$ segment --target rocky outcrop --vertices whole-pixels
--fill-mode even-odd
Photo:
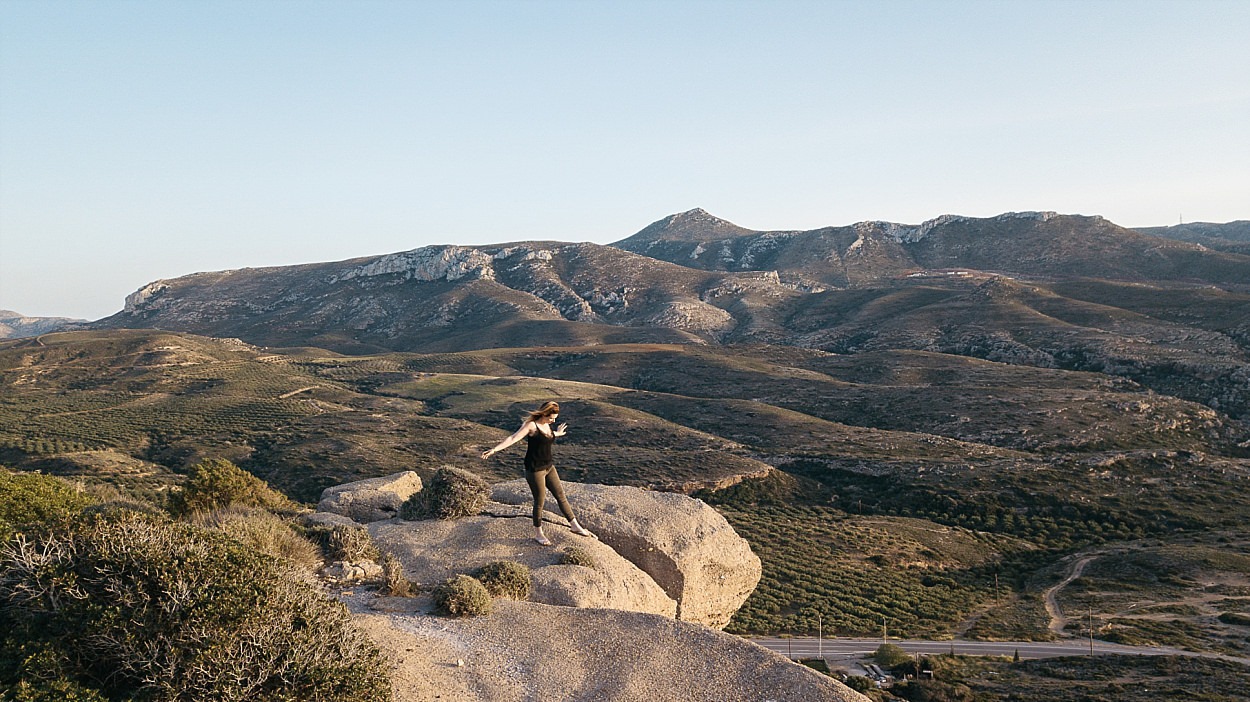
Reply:
[[[605,608],[652,613],[723,628],[753,590],[761,577],[760,561],[720,514],[699,500],[681,494],[657,492],[631,487],[566,483],[566,491],[583,521],[598,538],[578,537],[566,529],[550,529],[553,547],[541,547],[533,543],[529,511],[532,497],[524,480],[494,485],[491,502],[476,516],[450,520],[409,521],[392,518],[404,500],[421,489],[421,481],[412,471],[328,488],[318,508],[321,521],[336,522],[349,518],[367,525],[380,550],[394,554],[403,565],[407,578],[422,586],[431,587],[454,575],[472,572],[492,561],[511,560],[527,565],[533,577],[532,601],[572,607]],[[563,549],[582,548],[596,564],[592,567],[562,564]],[[565,525],[563,518],[548,513],[547,520]]]
[[[582,609],[498,600],[491,616],[453,620],[428,614],[430,606],[426,597],[397,602],[369,602],[367,596],[355,595],[347,601],[362,629],[395,659],[395,702],[453,699],[464,702],[562,702],[610,700],[614,702],[762,702],[766,700],[816,702],[867,702],[867,698],[825,676],[744,639],[702,626],[647,614],[606,609]]]
[[[403,564],[406,578],[422,586],[433,586],[458,573],[471,573],[493,561],[518,561],[529,568],[533,579],[531,601],[563,606],[608,608],[652,613],[670,617],[676,614],[676,604],[650,576],[601,541],[552,530],[553,547],[542,547],[533,542],[529,516],[523,510],[505,505],[487,505],[487,515],[450,520],[386,521],[368,525],[374,541],[382,551],[394,554]],[[595,562],[594,567],[561,565],[564,550],[574,546],[583,549]]]
[[[652,492],[631,487],[565,483],[565,490],[581,523],[596,533],[599,539],[651,576],[677,604],[677,618],[722,628],[754,589],[761,576],[760,560],[720,514],[700,500],[673,493]],[[497,484],[491,497],[500,503],[526,505],[531,499],[527,484],[520,480]]]
[[[414,472],[408,471],[388,476],[362,480],[331,487],[323,491],[316,511],[335,513],[361,523],[366,523],[389,519],[397,516],[400,507],[408,498],[422,489],[421,478]]]

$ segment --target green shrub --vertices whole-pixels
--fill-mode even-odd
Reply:
[[[301,535],[284,519],[262,509],[237,506],[232,506],[206,513],[197,513],[192,516],[192,522],[203,527],[217,530],[258,551],[310,570],[314,570],[322,565],[321,548]]]
[[[511,561],[496,561],[487,564],[480,569],[476,575],[477,579],[483,584],[491,595],[497,597],[505,597],[516,600],[528,600],[532,585],[532,580],[529,568],[519,562]]]
[[[912,657],[898,645],[886,643],[878,647],[874,653],[873,657],[876,663],[886,668],[894,668],[912,661]]]
[[[1250,615],[1242,613],[1226,612],[1218,615],[1218,620],[1226,624],[1241,626],[1250,626]]]
[[[451,519],[479,514],[489,497],[489,485],[483,478],[469,471],[447,466],[438,469],[423,490],[412,495],[400,508],[400,517],[407,520],[440,519]]]
[[[561,564],[582,566],[592,568],[596,568],[598,565],[597,560],[588,552],[580,547],[569,547],[563,551],[561,558]]]
[[[289,499],[271,488],[263,481],[224,459],[205,459],[192,466],[187,481],[182,490],[171,495],[171,511],[176,514],[187,514],[198,511],[208,511],[232,505],[254,506],[277,512],[292,512],[297,508]]]
[[[57,531],[12,540],[0,548],[0,631],[6,632],[0,660],[9,663],[0,684],[62,679],[112,697],[163,701],[186,700],[314,700],[369,701],[390,699],[386,661],[372,644],[352,628],[345,608],[267,557],[223,535],[183,523],[126,510],[79,517]]]
[[[401,561],[394,554],[388,553],[383,555],[381,562],[383,570],[383,583],[380,593],[386,596],[399,597],[409,597],[413,595],[411,583],[405,575]]]
[[[0,468],[0,541],[6,540],[15,533],[32,529],[40,529],[76,515],[91,503],[91,499],[62,479],[40,474],[16,473]]]
[[[433,593],[434,601],[440,610],[457,617],[489,614],[493,608],[493,601],[489,592],[481,582],[470,576],[461,574],[454,576],[436,587]]]
[[[876,684],[871,678],[864,676],[853,675],[848,677],[845,682],[846,686],[857,692],[866,693],[879,690]]]

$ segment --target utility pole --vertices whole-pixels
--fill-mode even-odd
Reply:
[[[999,604],[999,576],[996,570],[994,575],[995,591],[995,605]]]
[[[883,637],[882,644],[884,645],[888,643],[887,622],[886,618],[883,614]]]
[[[1094,606],[1090,604],[1090,656],[1094,656]]]
[[[817,615],[818,619],[818,658],[823,659],[823,642],[822,619],[821,615],[818,611]]]

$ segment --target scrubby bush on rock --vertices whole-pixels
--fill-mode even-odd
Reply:
[[[516,561],[496,561],[487,564],[480,569],[476,575],[477,579],[483,584],[491,595],[497,597],[504,597],[516,600],[527,600],[530,594],[532,583],[531,573],[528,567]]]
[[[187,524],[125,510],[79,517],[58,530],[16,537],[0,548],[0,631],[5,632],[0,655],[0,685],[59,680],[102,692],[106,697],[163,701],[186,700],[256,701],[299,700],[370,702],[391,697],[386,664],[377,649],[350,626],[348,611],[271,559],[225,536]]]
[[[381,564],[383,571],[383,583],[380,591],[382,595],[396,597],[409,597],[413,595],[411,582],[407,578],[404,572],[402,562],[394,554],[388,553],[382,557]]]
[[[337,525],[320,532],[324,536],[323,547],[327,560],[334,561],[360,562],[365,561],[376,561],[380,559],[381,555],[368,530],[362,526]]]
[[[470,576],[461,574],[452,577],[435,587],[433,594],[434,601],[440,610],[457,617],[489,614],[493,608],[493,601],[489,592],[481,582]]]
[[[40,474],[14,473],[0,467],[0,541],[6,540],[15,533],[61,521],[76,515],[91,503],[91,499],[62,479]]]
[[[569,547],[563,551],[561,558],[561,564],[582,566],[591,568],[595,568],[598,564],[595,558],[585,550],[579,547]]]
[[[490,485],[481,477],[469,471],[448,466],[439,469],[421,491],[408,498],[400,508],[400,517],[407,520],[440,519],[449,519],[477,515],[485,505],[490,495]]]
[[[233,505],[253,506],[277,512],[295,511],[296,507],[289,499],[271,488],[263,481],[224,459],[206,459],[192,466],[187,481],[181,490],[171,496],[170,509],[175,514],[187,514],[198,511],[208,511]]]
[[[195,513],[191,521],[199,526],[217,530],[264,554],[283,559],[295,565],[312,570],[319,568],[322,564],[321,548],[296,531],[289,522],[265,510],[236,505],[206,513]]]

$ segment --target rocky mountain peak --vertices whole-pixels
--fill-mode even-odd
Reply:
[[[671,215],[653,223],[636,234],[620,243],[641,240],[661,240],[699,242],[727,239],[757,233],[753,230],[747,229],[715,216],[700,208],[696,208],[684,212]]]

